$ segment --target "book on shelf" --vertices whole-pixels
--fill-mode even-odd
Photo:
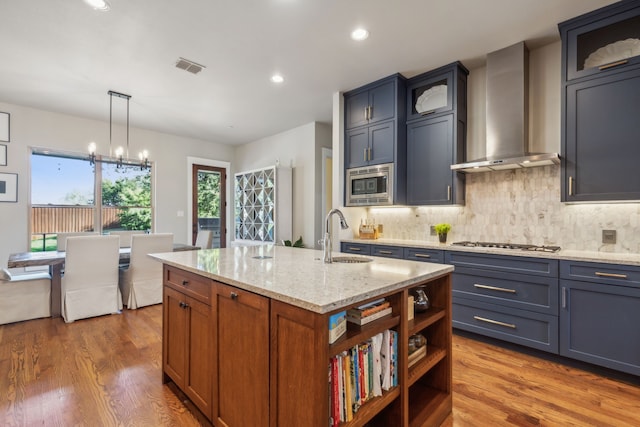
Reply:
[[[356,317],[366,317],[373,314],[385,309],[390,306],[390,302],[383,299],[381,300],[375,301],[375,305],[374,303],[366,304],[368,305],[349,309],[347,312],[349,314]]]
[[[354,323],[361,326],[383,317],[393,312],[390,306],[383,309],[365,317],[361,317],[353,314],[348,311],[346,317],[348,322]]]
[[[329,344],[333,344],[339,338],[346,333],[347,329],[346,322],[346,311],[342,311],[334,314],[329,317]]]
[[[408,367],[412,367],[415,364],[420,360],[425,357],[427,352],[427,348],[426,344],[416,350],[408,356]]]

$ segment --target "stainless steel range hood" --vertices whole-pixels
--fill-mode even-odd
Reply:
[[[508,47],[488,54],[486,69],[486,157],[484,158],[451,166],[452,170],[463,172],[479,172],[559,164],[559,157],[557,153],[529,153],[528,148],[528,50],[523,41]]]

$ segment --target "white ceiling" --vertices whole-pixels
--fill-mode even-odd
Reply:
[[[0,101],[101,120],[109,121],[109,90],[130,94],[130,126],[228,144],[239,144],[265,137],[314,121],[332,122],[332,93],[349,90],[399,71],[407,77],[459,60],[470,69],[483,63],[485,54],[525,39],[531,48],[558,39],[557,23],[613,2],[609,0],[173,0],[110,0],[110,12],[95,11],[80,0],[1,0],[0,5]],[[207,66],[197,76],[174,67],[179,56]],[[359,25],[366,26],[372,35],[365,42],[353,42],[348,34]],[[270,83],[270,75],[279,71],[286,80],[281,86]],[[119,107],[114,97],[114,112]]]

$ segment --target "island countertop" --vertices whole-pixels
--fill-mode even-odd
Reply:
[[[373,261],[365,263],[324,263],[322,251],[270,245],[253,246],[153,254],[149,255],[166,264],[224,283],[318,313],[325,313],[383,294],[452,272],[453,266],[440,264],[376,257],[370,257]]]

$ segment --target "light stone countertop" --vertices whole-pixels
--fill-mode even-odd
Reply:
[[[324,264],[322,251],[270,245],[263,245],[154,254],[150,256],[167,264],[249,291],[319,313],[325,313],[392,291],[452,272],[454,267],[449,265],[375,257],[369,263],[342,263]],[[341,254],[333,253],[334,257]]]
[[[579,261],[606,263],[625,265],[640,266],[640,254],[634,253],[623,253],[573,250],[561,250],[555,253],[536,251],[529,251],[509,249],[474,247],[455,246],[450,243],[441,244],[428,241],[393,239],[378,239],[374,240],[364,239],[341,239],[341,242],[346,242],[418,248],[457,251],[526,257],[536,257],[540,258]]]

